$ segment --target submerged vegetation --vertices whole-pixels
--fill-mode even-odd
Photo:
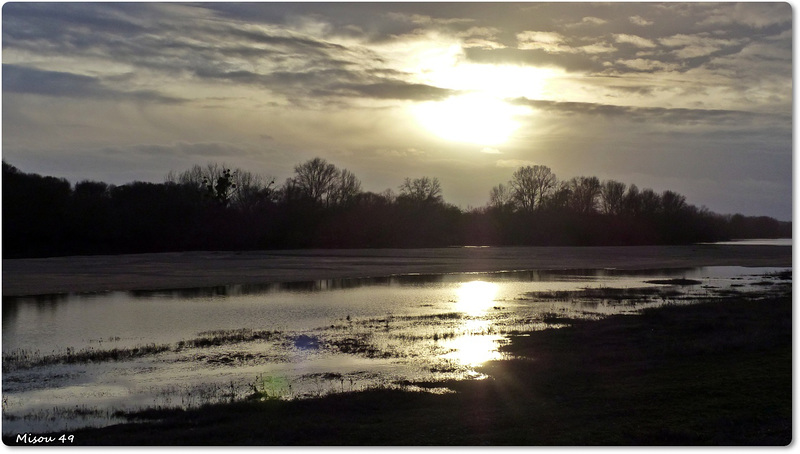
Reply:
[[[111,361],[121,361],[168,352],[176,352],[189,348],[196,348],[200,349],[244,342],[276,340],[285,341],[283,334],[278,331],[239,329],[236,330],[218,331],[202,333],[200,337],[188,340],[182,340],[174,344],[149,344],[124,348],[98,349],[91,347],[76,351],[72,348],[48,353],[18,349],[2,354],[2,364],[4,371],[26,369],[55,364],[69,364]]]
[[[561,181],[546,166],[525,166],[514,172],[509,182],[492,188],[486,206],[464,210],[447,203],[439,180],[431,177],[407,178],[396,189],[375,193],[362,190],[360,181],[351,173],[317,157],[295,167],[295,175],[276,187],[274,179],[216,164],[170,173],[163,184],[136,182],[118,186],[95,181],[82,181],[72,185],[64,179],[25,173],[3,161],[3,258],[64,255],[209,250],[320,248],[437,247],[460,245],[607,245],[680,244],[743,238],[791,237],[791,224],[770,218],[722,215],[686,203],[685,197],[670,190],[659,193],[620,182],[583,176]]]

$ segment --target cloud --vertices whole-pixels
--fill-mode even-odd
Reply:
[[[659,107],[635,107],[596,103],[574,102],[563,102],[518,98],[512,101],[514,105],[525,105],[539,110],[566,115],[584,115],[601,116],[610,118],[619,117],[635,123],[686,125],[713,124],[713,125],[734,127],[744,130],[749,125],[762,124],[760,125],[772,124],[777,126],[790,127],[791,121],[791,116],[787,114],[749,112],[740,110],[710,109],[673,108]]]
[[[292,72],[275,72],[264,74],[248,71],[221,71],[209,69],[195,71],[195,76],[204,79],[214,79],[227,80],[241,84],[249,84],[298,96],[339,97],[408,100],[420,101],[441,100],[460,93],[460,91],[441,88],[425,84],[411,83],[400,80],[376,77],[368,72],[364,73],[339,69],[327,69]]]
[[[670,48],[678,48],[671,52],[679,58],[686,59],[706,56],[719,51],[725,48],[730,48],[735,47],[737,51],[746,40],[742,39],[722,39],[710,37],[706,34],[693,35],[677,34],[668,37],[660,38],[658,43]]]
[[[391,12],[387,14],[387,16],[395,19],[407,21],[419,25],[445,25],[454,24],[471,23],[475,20],[467,18],[435,18],[427,15],[419,14],[411,14],[395,12]]]
[[[419,101],[440,100],[461,93],[460,91],[456,90],[445,89],[425,84],[417,84],[400,81],[382,81],[382,82],[359,84],[333,84],[326,93],[342,96],[365,97],[379,99],[390,99]]]
[[[569,72],[590,72],[603,71],[605,67],[602,62],[590,57],[591,54],[575,52],[551,53],[541,49],[515,49],[511,48],[501,49],[482,49],[473,48],[464,50],[464,55],[467,61],[483,64],[496,64],[527,65],[538,67],[557,67]]]
[[[3,64],[2,68],[3,74],[2,88],[4,93],[19,93],[58,97],[67,97],[84,99],[88,98],[101,99],[141,101],[169,104],[177,104],[185,102],[184,99],[164,95],[152,90],[132,90],[128,91],[111,88],[105,85],[100,78],[64,72],[48,71],[11,64]]]
[[[490,154],[502,154],[502,153],[499,149],[490,147],[485,147],[480,150],[481,153]]]
[[[608,20],[597,17],[591,16],[587,16],[582,18],[579,22],[574,22],[566,24],[565,25],[566,28],[572,28],[590,25],[596,25],[594,26],[606,24],[608,23]]]
[[[462,40],[462,45],[465,47],[473,47],[494,49],[507,47],[499,41],[498,36],[501,33],[499,29],[492,27],[472,27],[465,31],[456,33],[455,35]]]
[[[582,23],[587,24],[592,24],[599,25],[607,23],[607,20],[595,17],[589,16],[582,18]]]
[[[681,68],[680,64],[666,63],[661,61],[649,59],[638,58],[634,59],[625,59],[616,61],[616,65],[621,65],[630,69],[643,72],[672,71],[675,71]]]
[[[648,39],[640,37],[635,35],[625,34],[615,34],[614,37],[616,42],[621,43],[628,43],[640,48],[652,48],[656,47],[656,43]]]
[[[568,52],[573,51],[570,47],[565,45],[565,37],[559,33],[555,32],[529,31],[524,31],[516,35],[518,43],[516,48],[526,50],[543,50],[549,53]]]
[[[507,168],[517,168],[527,166],[531,166],[538,165],[538,163],[534,161],[526,160],[514,159],[509,160],[500,160],[496,161],[496,167]]]
[[[375,149],[375,154],[384,157],[394,158],[417,157],[423,156],[427,152],[414,148],[409,148],[404,150],[390,149],[385,149],[381,148],[376,150]]]
[[[598,43],[582,46],[576,49],[582,52],[587,54],[591,54],[610,53],[615,52],[619,49],[609,44],[600,42]]]
[[[776,25],[791,24],[792,20],[792,6],[788,3],[776,4],[770,3],[751,2],[747,3],[738,3],[715,9],[704,19],[697,24],[701,26],[706,26],[711,25],[716,26],[723,25],[740,24],[757,29],[761,29]]]
[[[629,17],[629,21],[633,24],[640,26],[649,26],[654,24],[654,22],[653,21],[649,21],[641,16],[636,15],[634,16]]]
[[[237,144],[218,142],[198,142],[178,141],[170,144],[139,144],[123,147],[108,147],[102,150],[105,153],[127,155],[145,155],[182,158],[188,162],[192,160],[217,160],[226,157],[240,157],[251,152]]]

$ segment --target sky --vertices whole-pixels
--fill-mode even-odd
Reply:
[[[167,173],[213,162],[286,181],[296,165],[318,156],[355,174],[368,192],[396,191],[405,178],[437,177],[446,201],[465,209],[486,205],[492,187],[508,181],[519,166],[544,164],[562,180],[585,175],[685,195],[688,203],[722,214],[768,215],[784,221],[792,219],[792,6],[787,3],[219,3],[9,3],[2,7],[2,159],[26,172],[63,177],[70,181],[95,180],[119,185],[135,181],[163,182]]]

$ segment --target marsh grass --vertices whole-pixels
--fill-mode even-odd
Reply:
[[[129,348],[95,349],[91,347],[77,351],[73,348],[68,348],[48,354],[43,354],[38,350],[30,352],[24,349],[16,349],[3,354],[2,362],[4,370],[11,370],[24,369],[55,364],[73,364],[112,361],[123,361],[161,353],[174,350],[172,346],[168,345],[151,343]]]
[[[79,364],[115,361],[123,361],[170,352],[179,352],[189,348],[201,349],[254,341],[285,340],[283,333],[276,331],[238,329],[236,330],[215,331],[200,333],[200,337],[188,340],[182,340],[174,344],[158,344],[152,343],[130,347],[104,349],[91,347],[79,350],[70,347],[45,354],[38,350],[16,349],[3,354],[2,363],[4,371],[26,369],[57,364]]]
[[[341,353],[350,354],[357,354],[362,355],[368,358],[389,358],[395,356],[392,352],[384,350],[378,347],[371,342],[372,336],[369,332],[357,335],[336,339],[332,339],[326,342],[327,346],[336,350]]]
[[[577,290],[544,291],[536,292],[526,292],[522,299],[538,301],[585,302],[605,302],[618,305],[627,304],[635,304],[654,301],[663,302],[669,300],[681,298],[684,294],[679,290],[670,288],[656,287],[628,288],[599,287],[595,288],[585,288]]]
[[[671,279],[660,279],[643,281],[646,283],[662,285],[687,286],[694,286],[703,284],[701,281],[691,279],[683,278],[675,278]]]
[[[263,340],[271,340],[280,338],[283,334],[279,331],[243,329],[236,329],[234,330],[218,330],[200,333],[200,337],[185,341],[179,341],[176,345],[176,349],[180,349],[188,347],[193,348],[202,348],[236,343],[249,342]]]

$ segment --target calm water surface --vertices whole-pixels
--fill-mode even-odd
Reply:
[[[408,381],[482,377],[476,368],[486,361],[503,358],[497,349],[511,333],[557,327],[557,317],[597,317],[667,303],[683,303],[728,291],[762,290],[773,282],[763,276],[791,269],[773,268],[709,267],[705,268],[630,272],[610,270],[510,272],[471,274],[417,275],[367,279],[333,280],[259,286],[236,286],[152,292],[120,292],[3,299],[3,433],[35,432],[114,423],[113,411],[162,406],[190,407],[206,403],[242,398],[257,389],[275,398],[297,398],[382,386],[401,386]],[[562,293],[567,291],[651,288],[662,289],[647,298],[583,297]],[[699,284],[678,286],[645,282],[652,279],[696,279]],[[133,354],[119,360],[118,352]]]

